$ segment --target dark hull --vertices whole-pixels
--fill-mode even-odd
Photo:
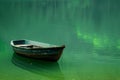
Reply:
[[[14,46],[12,46],[15,53],[20,55],[23,56],[31,58],[43,60],[50,61],[58,61],[61,56],[62,53],[65,46],[55,47],[42,48],[30,49],[23,48]]]
[[[39,59],[43,60],[56,61],[60,58],[61,54],[62,54],[63,48],[57,49],[46,49],[32,50],[27,50],[13,47],[14,52],[20,55],[27,57]],[[50,51],[50,52],[49,53],[49,51]]]

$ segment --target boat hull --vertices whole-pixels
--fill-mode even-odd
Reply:
[[[22,49],[14,47],[13,48],[13,49],[15,53],[20,55],[23,56],[32,58],[44,60],[51,61],[56,61],[60,59],[58,58],[60,58],[63,51],[63,48],[58,48],[60,49],[55,48],[51,49],[44,49],[30,50]]]
[[[17,41],[19,42],[16,41],[15,40],[16,43],[14,43],[14,41],[10,42],[12,43],[12,45],[13,49],[16,54],[26,57],[31,58],[43,60],[50,61],[58,61],[60,58],[64,48],[65,48],[64,44],[63,46],[54,47],[40,48],[27,48],[29,47],[25,48],[21,47],[16,47],[16,45],[14,45],[14,44],[19,43],[20,40]],[[16,44],[18,45],[20,44]]]

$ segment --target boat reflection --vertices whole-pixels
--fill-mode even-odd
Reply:
[[[14,52],[12,59],[12,63],[18,67],[19,67],[30,72],[43,76],[49,78],[51,80],[64,80],[64,77],[61,71],[58,63],[56,62],[50,62],[42,61],[38,60],[25,57],[19,55],[15,53]]]

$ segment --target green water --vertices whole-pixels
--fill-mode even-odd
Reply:
[[[120,1],[118,0],[0,0],[0,80],[120,80],[120,37],[119,39],[120,29]],[[59,61],[55,63],[39,61],[39,60],[30,59],[19,56],[13,53],[13,51],[10,45],[10,41],[17,39],[27,39],[39,41],[54,44],[61,45],[65,43],[66,47]]]

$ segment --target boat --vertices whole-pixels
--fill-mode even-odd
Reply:
[[[12,40],[10,44],[11,44],[12,47],[14,52],[15,53],[22,56],[30,58],[38,59],[48,61],[58,61],[60,59],[62,52],[63,54],[63,50],[65,47],[65,45],[63,45],[59,46],[45,43],[36,41],[29,40],[23,39],[21,40]]]

